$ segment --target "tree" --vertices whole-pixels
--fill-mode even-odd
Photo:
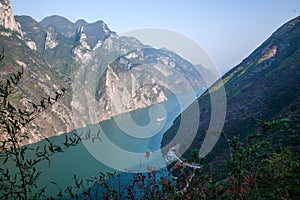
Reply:
[[[2,164],[0,167],[0,199],[34,199],[41,198],[44,194],[46,188],[39,188],[36,184],[39,177],[42,172],[37,169],[37,164],[42,161],[46,161],[50,162],[50,158],[54,153],[62,152],[69,147],[78,144],[81,140],[79,136],[75,136],[75,138],[66,138],[66,141],[62,147],[54,144],[49,140],[47,138],[48,144],[41,148],[32,149],[24,145],[28,143],[29,138],[28,134],[27,125],[42,112],[50,107],[60,99],[62,98],[66,90],[65,88],[55,92],[56,96],[52,97],[42,97],[40,103],[28,102],[31,106],[25,109],[19,108],[11,102],[9,97],[15,93],[15,89],[24,75],[24,68],[12,74],[7,78],[0,82],[0,131],[1,135],[0,148],[0,160]],[[16,166],[17,171],[14,171],[8,167],[10,162]],[[0,55],[0,63],[4,58],[4,50]],[[29,154],[35,157],[27,156]]]

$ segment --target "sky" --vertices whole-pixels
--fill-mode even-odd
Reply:
[[[74,22],[79,19],[83,19],[91,23],[99,20],[103,20],[111,30],[119,34],[147,28],[153,28],[175,32],[194,42],[203,49],[222,74],[238,64],[273,33],[277,29],[286,22],[292,19],[300,14],[300,0],[206,0],[191,0],[187,1],[181,0],[116,0],[86,0],[82,1],[70,0],[10,0],[15,15],[28,15],[39,21],[48,16],[54,15],[59,15],[65,17]],[[197,65],[197,55],[191,54],[190,61]],[[178,47],[181,42],[174,40]]]

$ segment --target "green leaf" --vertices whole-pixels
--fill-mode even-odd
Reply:
[[[50,181],[51,184],[56,185],[58,184],[56,182]]]

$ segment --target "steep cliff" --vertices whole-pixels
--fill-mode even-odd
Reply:
[[[22,35],[22,30],[21,32],[20,24],[16,22],[14,16],[11,5],[10,4],[9,0],[1,0],[0,3],[0,26],[2,26],[6,29],[17,32]]]

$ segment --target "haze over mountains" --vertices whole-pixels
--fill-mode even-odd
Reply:
[[[39,23],[29,16],[14,16],[9,0],[1,0],[0,8],[1,12],[0,19],[0,45],[5,51],[5,59],[1,64],[1,75],[4,76],[23,67],[26,75],[19,86],[17,93],[14,97],[13,102],[22,106],[28,106],[29,99],[37,102],[43,97],[51,96],[63,88],[69,88],[65,98],[53,106],[51,111],[44,112],[40,119],[34,121],[31,125],[31,142],[35,142],[43,138],[67,132],[90,123],[96,123],[121,113],[146,107],[166,100],[168,95],[172,93],[180,93],[201,88],[207,87],[207,83],[203,80],[202,76],[209,77],[211,84],[215,76],[200,65],[196,67],[191,63],[172,52],[165,49],[157,49],[144,45],[135,38],[119,37],[115,32],[111,31],[103,21],[99,21],[90,24],[80,19],[75,24],[62,17],[58,16],[47,17]],[[87,101],[91,105],[96,106],[94,119],[84,116],[86,108],[78,101]],[[82,120],[74,124],[72,117],[73,113],[82,114]],[[74,97],[74,88],[83,87],[84,94]],[[79,98],[90,94],[92,98],[84,99]],[[170,83],[174,85],[173,89],[167,87]],[[177,78],[180,73],[185,79]],[[116,103],[113,98],[122,100]],[[160,75],[156,78],[152,78],[156,74]],[[195,69],[200,69],[201,73]]]

